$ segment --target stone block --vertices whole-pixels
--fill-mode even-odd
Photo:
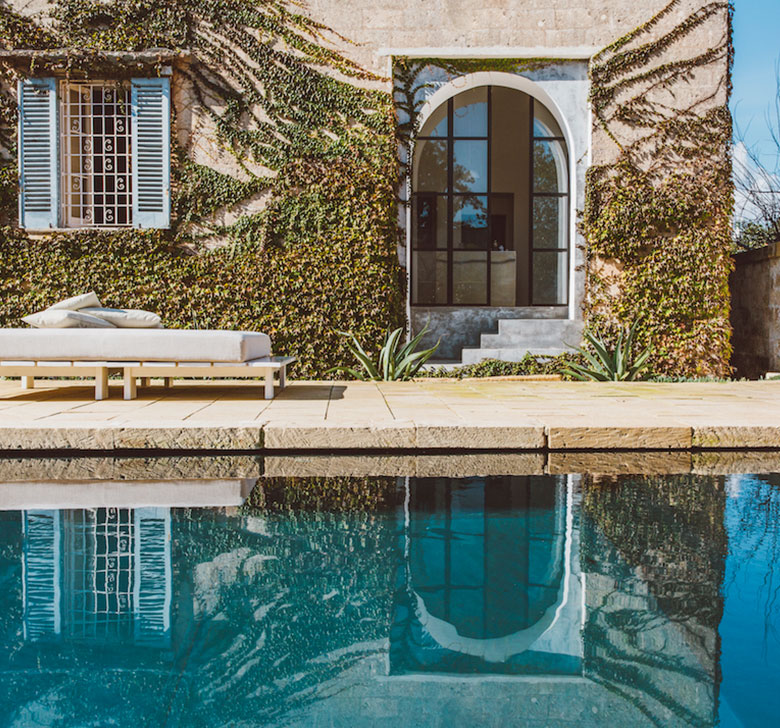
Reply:
[[[43,451],[52,450],[111,450],[116,446],[114,440],[114,432],[111,428],[71,426],[67,427],[0,427],[0,451],[7,450],[38,450]]]
[[[148,427],[116,428],[114,438],[114,449],[200,450],[259,450],[262,446],[262,433],[260,425],[252,427],[179,427],[175,426],[165,427]]]
[[[414,449],[416,445],[416,433],[414,425],[408,422],[396,422],[386,425],[330,425],[326,423],[316,426],[279,425],[267,424],[264,430],[264,447],[268,450],[304,450],[395,449]]]
[[[692,444],[691,428],[671,426],[563,426],[549,426],[547,433],[548,447],[552,450],[614,450],[618,449],[637,450],[657,450],[690,449]]]
[[[421,449],[463,449],[508,450],[539,450],[545,447],[544,428],[540,425],[509,424],[496,426],[486,425],[421,425],[417,427],[416,445]]]
[[[717,448],[721,449],[730,448],[740,449],[761,448],[780,448],[780,426],[737,426],[731,425],[723,426],[714,425],[694,427],[692,445],[698,448]]]

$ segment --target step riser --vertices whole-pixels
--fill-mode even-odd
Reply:
[[[570,351],[560,347],[552,347],[548,348],[540,347],[534,347],[529,350],[528,348],[516,349],[488,349],[484,348],[476,349],[464,349],[462,353],[462,364],[475,364],[485,359],[499,359],[503,361],[515,362],[519,362],[529,353],[542,356],[555,356],[566,353]]]
[[[564,350],[578,346],[581,339],[581,323],[572,321],[514,321],[500,320],[498,333],[483,333],[480,338],[480,349],[547,349],[558,348]]]
[[[568,344],[574,347],[579,346],[579,336],[573,336],[569,337],[566,333],[562,336],[548,334],[537,336],[524,334],[502,335],[482,335],[479,348],[490,349],[510,349],[526,347],[547,348],[561,347],[566,348]]]

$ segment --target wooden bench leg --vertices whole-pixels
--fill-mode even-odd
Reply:
[[[166,388],[170,388],[172,385],[172,378],[170,377],[164,377],[163,380],[163,386]]]
[[[264,399],[269,400],[274,398],[274,387],[273,370],[268,370],[264,375]]]
[[[149,377],[141,377],[140,380],[140,386],[144,387],[148,387],[150,385],[150,381],[151,381]]]
[[[286,386],[286,365],[283,365],[279,371],[279,380],[280,390],[283,390]]]
[[[100,401],[108,398],[108,369],[105,367],[97,367],[95,374],[95,400]]]
[[[123,394],[124,400],[131,400],[136,398],[137,394],[137,387],[136,378],[131,375],[131,370],[128,368],[124,368],[124,377]]]
[[[22,389],[29,390],[34,388],[35,376],[21,376],[21,385]]]

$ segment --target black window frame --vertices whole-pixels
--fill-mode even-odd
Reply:
[[[442,141],[447,144],[447,191],[416,191],[412,186],[411,205],[410,254],[408,263],[410,271],[410,305],[421,307],[465,307],[502,308],[492,304],[492,200],[494,194],[492,190],[492,159],[493,127],[492,90],[496,85],[482,85],[469,90],[485,88],[487,99],[487,132],[485,136],[457,136],[454,132],[454,102],[463,91],[447,99],[447,135],[417,135],[413,142]],[[557,308],[569,308],[571,239],[570,219],[571,178],[569,160],[570,151],[565,136],[535,136],[535,106],[538,102],[531,94],[526,94],[530,99],[528,116],[529,172],[528,217],[527,302],[518,304],[516,295],[514,307]],[[478,197],[487,198],[487,220],[488,242],[486,247],[486,302],[453,302],[454,220],[454,207],[455,197]],[[462,193],[454,191],[454,145],[456,141],[487,141],[487,172],[486,191]],[[420,251],[447,252],[447,291],[446,302],[420,302],[415,295],[415,254]],[[560,223],[565,226],[567,246],[563,248],[536,248],[534,244],[534,203],[537,198],[565,198],[567,202],[565,206],[566,218]],[[565,183],[565,192],[536,192],[534,182],[534,143],[543,141],[561,143],[567,155]],[[560,303],[534,303],[534,252],[544,252],[558,255],[566,253],[564,261],[566,276],[564,301]],[[433,247],[417,247],[417,198],[436,199],[444,196],[447,200],[447,248],[437,248],[434,229]]]

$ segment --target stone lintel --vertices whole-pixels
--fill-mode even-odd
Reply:
[[[163,66],[186,65],[193,59],[189,50],[178,50],[155,48],[142,51],[102,51],[79,48],[58,48],[41,50],[21,49],[0,50],[0,62],[34,76],[46,76],[60,74],[76,76],[92,75],[104,70],[120,76],[125,76],[132,73],[148,73]]]

